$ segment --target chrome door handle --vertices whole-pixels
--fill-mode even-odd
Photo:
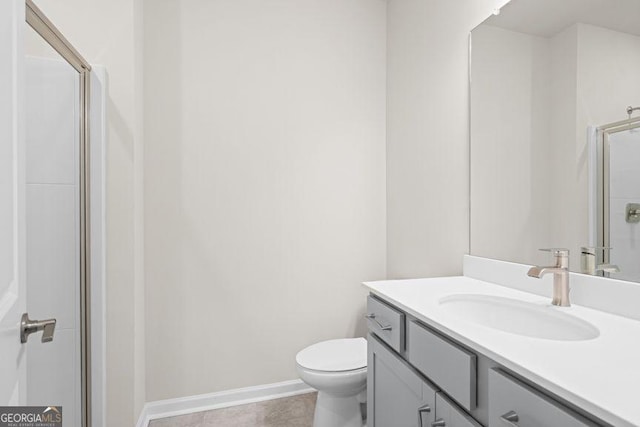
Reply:
[[[430,405],[426,404],[425,405],[419,408],[418,407],[419,423],[420,427],[422,427],[424,426],[423,415],[425,413],[429,413],[431,412],[431,408]]]
[[[27,343],[28,337],[31,334],[39,331],[43,331],[42,337],[41,341],[44,343],[53,341],[56,319],[50,319],[38,321],[29,319],[28,314],[24,313],[21,318],[20,331],[20,340],[22,344]]]
[[[446,427],[446,425],[445,420],[441,418],[437,420],[430,425],[433,427]]]
[[[509,426],[516,427],[518,427],[516,423],[517,422],[519,421],[519,417],[517,413],[512,410],[500,416],[500,420],[504,423]]]
[[[382,324],[376,319],[376,315],[373,313],[369,314],[366,314],[365,317],[366,318],[375,322],[379,327],[382,331],[390,331],[392,330],[392,326],[390,325],[386,325],[386,326]]]

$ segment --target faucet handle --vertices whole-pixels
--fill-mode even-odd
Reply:
[[[595,254],[595,251],[600,250],[610,250],[613,248],[606,246],[582,246],[581,248],[581,252],[585,254]]]
[[[555,267],[569,269],[569,249],[565,248],[547,248],[545,249],[539,249],[542,251],[551,252],[553,257],[555,261]]]
[[[569,249],[565,248],[541,248],[540,251],[551,252],[553,257],[568,257],[569,255]]]

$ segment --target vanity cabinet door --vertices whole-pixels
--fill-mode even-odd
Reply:
[[[482,427],[481,425],[465,412],[443,394],[438,392],[436,396],[436,402],[435,421],[428,426],[439,427]]]
[[[504,427],[508,426],[527,427],[593,427],[597,425],[566,407],[500,370],[492,368],[489,372],[489,427]]]
[[[435,420],[435,398],[436,390],[402,359],[394,353],[378,338],[369,333],[368,343],[367,427],[430,427]]]

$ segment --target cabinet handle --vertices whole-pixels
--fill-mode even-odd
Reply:
[[[445,427],[446,425],[445,420],[441,418],[437,420],[430,425],[433,427]]]
[[[506,425],[514,427],[518,427],[516,423],[517,422],[519,421],[519,417],[517,413],[515,411],[511,410],[500,417],[501,421],[503,421]]]
[[[425,405],[419,408],[418,407],[419,423],[420,427],[422,427],[424,426],[423,415],[425,413],[429,413],[431,412],[431,408],[430,405],[426,404]]]
[[[375,322],[379,327],[382,331],[390,331],[392,330],[392,326],[390,325],[386,325],[386,326],[382,324],[376,319],[376,315],[373,313],[369,314],[366,314],[365,317],[366,318]]]

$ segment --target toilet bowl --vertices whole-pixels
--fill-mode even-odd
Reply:
[[[353,339],[340,339],[325,341],[312,345],[300,351],[296,356],[296,365],[298,374],[304,382],[318,391],[314,419],[314,427],[363,427],[360,404],[366,402],[367,354],[367,342],[363,337]]]

